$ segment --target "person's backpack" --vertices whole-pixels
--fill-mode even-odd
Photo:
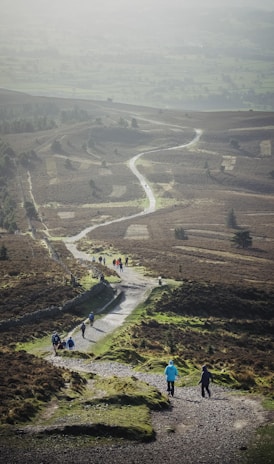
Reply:
[[[74,345],[74,343],[72,339],[69,339],[68,341],[68,345],[71,349]]]
[[[89,318],[91,321],[94,320],[94,315],[92,312],[89,316]]]
[[[57,334],[55,335],[54,335],[53,339],[53,343],[57,344],[60,340],[60,338]]]

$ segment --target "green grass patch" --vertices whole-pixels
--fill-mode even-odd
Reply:
[[[269,424],[263,427],[258,430],[257,435],[255,441],[252,445],[248,450],[244,462],[246,464],[259,464],[257,463],[266,464],[272,464],[274,461],[274,424]]]
[[[80,305],[82,306],[76,309],[79,321],[79,331],[80,329],[80,321],[86,319],[92,310],[95,314],[97,318],[98,318],[110,311],[113,305],[107,303],[110,303],[114,296],[113,290],[107,286],[105,291],[101,292],[97,295],[93,296],[89,301]],[[52,353],[51,338],[51,333],[47,334],[47,335],[39,337],[31,337],[28,341],[24,342],[20,342],[16,344],[16,350],[24,350],[28,352],[37,356],[45,356]],[[67,339],[68,334],[69,330],[65,332],[58,331],[61,339]],[[100,308],[102,308],[107,305],[109,305],[107,307],[104,312],[100,313]]]
[[[220,287],[221,296],[215,294],[220,290],[214,286],[197,287],[193,293],[191,284],[184,284],[180,287],[160,286],[155,288],[144,303],[140,304],[130,315],[123,326],[108,337],[107,342],[100,345],[100,358],[131,364],[135,369],[162,373],[165,365],[170,358],[174,359],[182,377],[180,385],[194,385],[199,379],[202,364],[207,363],[214,374],[214,381],[218,384],[228,386],[239,390],[270,395],[273,389],[273,376],[271,372],[272,359],[270,350],[272,345],[270,333],[272,323],[262,319],[263,314],[258,312],[255,292],[248,293],[235,287]],[[230,317],[231,309],[229,302],[242,308],[239,319]],[[218,314],[222,312],[222,302],[220,297],[225,294],[223,317]],[[218,304],[211,304],[214,299],[220,300]],[[248,320],[244,318],[244,311],[247,311]],[[248,298],[248,307],[244,301],[244,297]],[[238,310],[233,305],[233,314]],[[261,319],[257,319],[257,312]],[[254,364],[254,369],[249,367]]]
[[[52,353],[51,336],[52,335],[46,335],[46,336],[39,338],[34,338],[26,342],[20,342],[16,344],[16,351],[24,350],[25,351],[29,353],[39,357],[43,357]],[[61,336],[60,334],[61,338],[64,338]]]
[[[169,401],[158,390],[134,378],[119,378],[115,377],[103,378],[97,376],[75,374],[75,386],[71,380],[70,385],[58,399],[58,407],[53,408],[49,405],[48,410],[44,409],[35,421],[35,427],[43,427],[44,433],[81,435],[85,434],[97,436],[108,436],[121,437],[141,441],[150,441],[156,437],[151,423],[150,410],[159,410],[169,407]]]
[[[109,378],[96,378],[95,383],[98,391],[105,391],[108,396],[108,402],[111,403],[125,404],[137,406],[140,405],[146,405],[151,410],[160,410],[168,407],[168,401],[155,387],[151,386],[144,382],[140,381],[133,376],[124,378],[114,376]]]
[[[268,410],[270,411],[274,411],[274,400],[273,396],[272,398],[267,397],[269,398],[264,398],[263,403],[263,407]]]

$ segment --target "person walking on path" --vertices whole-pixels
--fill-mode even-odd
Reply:
[[[82,337],[85,338],[85,334],[86,326],[84,321],[81,325],[81,327]]]
[[[70,351],[71,350],[74,348],[75,344],[72,338],[73,337],[69,337],[68,342],[67,340],[67,345]]]
[[[92,311],[89,315],[89,321],[91,326],[93,326],[94,320],[94,314]]]
[[[57,350],[58,346],[61,341],[60,337],[57,332],[53,332],[55,333],[52,336],[52,343],[55,354],[55,355],[57,354]]]
[[[164,373],[166,377],[167,385],[167,389],[168,395],[174,396],[174,389],[175,381],[178,375],[178,371],[172,360],[170,360],[168,365],[166,367]]]
[[[211,372],[209,372],[206,365],[203,365],[202,367],[202,371],[201,378],[199,382],[200,385],[201,383],[201,394],[204,399],[205,395],[205,389],[207,393],[209,398],[211,397],[211,393],[209,387],[210,380],[214,381],[213,380],[213,376]]]

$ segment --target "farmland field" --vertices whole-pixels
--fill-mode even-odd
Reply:
[[[131,256],[134,261],[142,264],[156,274],[177,279],[209,278],[217,281],[250,283],[272,287],[274,225],[273,206],[274,185],[273,180],[273,114],[265,112],[183,112],[117,104],[112,102],[74,101],[31,97],[21,94],[18,110],[27,105],[55,105],[55,128],[44,131],[4,134],[2,138],[18,155],[35,151],[35,157],[26,165],[17,163],[17,176],[9,185],[20,207],[23,199],[34,203],[39,219],[31,221],[37,235],[55,240],[76,235],[84,229],[123,217],[127,220],[96,228],[84,239],[103,243],[106,249],[111,246]],[[129,168],[129,159],[139,153],[143,153],[135,164],[154,193],[156,200],[156,212],[148,215],[141,214],[147,205],[146,192]],[[239,230],[250,230],[254,244],[250,249],[232,248],[231,239],[237,230],[227,226],[227,217],[232,208],[235,214]],[[57,114],[71,113],[76,107],[78,112],[85,111],[86,120],[82,122],[62,122]],[[25,233],[29,227],[22,209],[17,208],[18,228]],[[175,230],[179,228],[185,229],[187,240],[175,239]],[[187,146],[199,128],[201,136],[195,144]]]
[[[157,3],[157,8],[149,1],[144,9],[134,5],[124,5],[122,13],[116,4],[105,6],[103,2],[82,9],[78,6],[72,18],[68,9],[57,4],[44,10],[33,6],[29,10],[26,1],[23,7],[11,8],[8,2],[4,2],[0,23],[0,87],[27,92],[36,95],[103,100],[112,99],[120,102],[158,107],[199,110],[236,109],[274,110],[273,55],[273,11],[255,10],[248,4],[246,9],[220,6],[210,10],[187,7],[180,1],[171,7],[165,2]]]

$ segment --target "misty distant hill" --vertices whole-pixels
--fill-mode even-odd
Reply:
[[[269,0],[231,0],[195,0],[189,2],[158,0],[141,0],[136,3],[125,0],[93,2],[85,0],[67,2],[66,0],[39,2],[33,0],[13,1],[2,0],[0,22],[0,87],[38,95],[72,98],[89,98],[99,100],[112,100],[130,104],[191,110],[231,110],[246,109],[274,111],[274,90],[272,65],[274,58],[274,2]]]

